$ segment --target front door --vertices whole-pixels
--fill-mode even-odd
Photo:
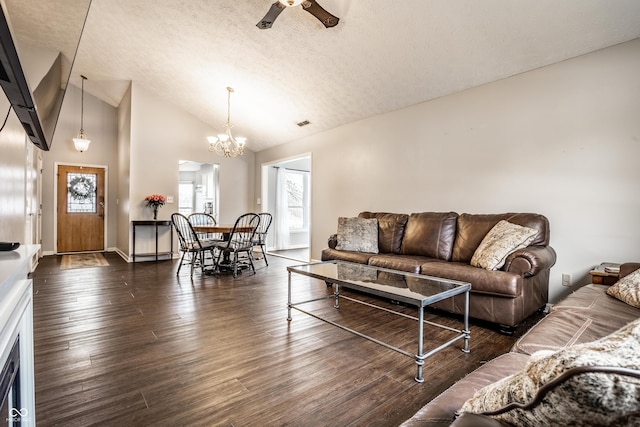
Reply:
[[[91,167],[58,165],[57,192],[57,253],[89,251],[104,251],[104,200],[105,168]]]

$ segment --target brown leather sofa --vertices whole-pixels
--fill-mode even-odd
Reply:
[[[467,399],[471,398],[477,390],[517,372],[524,368],[533,352],[540,350],[552,350],[556,351],[571,345],[590,342],[603,337],[615,331],[640,317],[640,309],[631,306],[606,294],[608,286],[591,284],[580,288],[552,307],[549,314],[535,325],[517,341],[510,352],[489,361],[454,384],[422,408],[402,425],[406,427],[477,426],[497,426],[506,425],[482,415],[466,414],[456,418],[456,413]],[[640,263],[626,263],[621,266],[620,275],[622,277],[640,268]],[[594,372],[603,367],[593,366],[585,369],[585,372]],[[634,376],[640,376],[640,371],[635,371]]]
[[[378,254],[336,250],[337,235],[330,236],[329,247],[322,251],[322,260],[341,260],[462,281],[471,283],[470,312],[471,317],[503,325],[507,329],[515,327],[523,320],[545,306],[548,300],[549,270],[556,262],[556,253],[549,245],[550,232],[547,218],[542,215],[532,213],[475,214],[458,214],[454,212],[429,212],[406,214],[363,212],[358,217],[378,219]],[[492,271],[470,265],[471,258],[485,236],[500,220],[536,229],[538,233],[528,248],[517,250],[508,256],[504,265],[500,270]],[[438,302],[432,306],[453,313],[462,314],[464,309],[464,295]]]

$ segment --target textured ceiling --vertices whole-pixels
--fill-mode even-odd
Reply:
[[[326,10],[341,18],[337,27],[327,29],[300,6],[284,10],[270,30],[260,30],[255,26],[275,0],[92,0],[70,81],[80,87],[80,73],[89,77],[84,89],[116,107],[131,80],[222,131],[227,116],[226,86],[233,86],[231,117],[235,135],[248,137],[248,148],[256,151],[372,116],[406,107],[640,37],[640,0],[317,0]],[[69,23],[74,15],[82,17],[82,8],[89,0],[4,0],[12,14],[12,26],[28,43],[61,51],[67,58],[73,58],[74,39]],[[312,123],[300,129],[295,123],[306,119]]]

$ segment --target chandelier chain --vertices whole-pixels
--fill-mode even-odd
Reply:
[[[231,94],[233,91],[233,89],[229,87],[227,87],[228,95],[228,112],[227,121],[227,125],[230,125],[230,102]]]

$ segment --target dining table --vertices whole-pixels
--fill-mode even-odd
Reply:
[[[193,225],[193,228],[196,233],[220,233],[222,236],[222,240],[226,242],[229,240],[230,236],[234,229],[234,224],[218,224],[214,225]],[[252,232],[254,228],[250,226],[239,226],[235,228],[236,232],[241,232],[243,233]],[[230,265],[230,261],[229,252],[224,251],[223,256],[222,264],[226,265]]]
[[[228,240],[230,235],[234,228],[234,224],[218,224],[216,225],[194,225],[193,228],[195,232],[200,233],[221,233],[224,241]],[[236,229],[237,232],[249,232],[253,231],[253,227],[247,226],[238,226]]]

